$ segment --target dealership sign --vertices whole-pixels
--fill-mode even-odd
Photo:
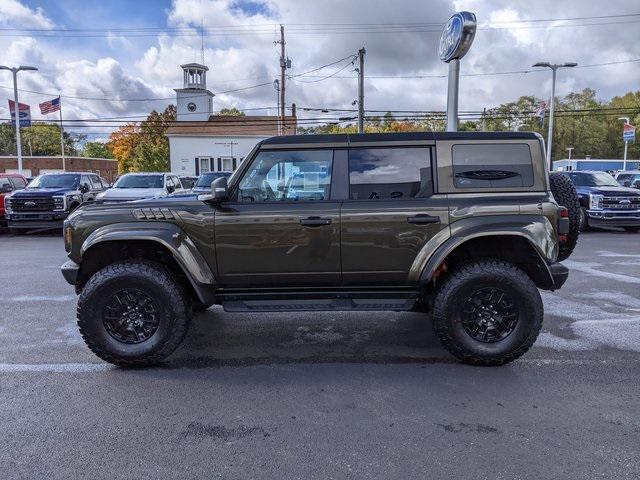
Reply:
[[[635,141],[635,133],[636,127],[630,124],[626,123],[625,123],[623,127],[623,140],[626,142],[631,142]]]
[[[449,62],[454,59],[460,59],[467,53],[473,41],[476,30],[476,18],[474,14],[470,12],[463,11],[455,14],[449,19],[444,28],[440,39],[438,52],[440,59],[444,62]]]
[[[27,104],[19,103],[18,106],[19,123],[20,127],[31,127],[31,119],[30,106]],[[11,120],[15,125],[15,101],[8,99]]]

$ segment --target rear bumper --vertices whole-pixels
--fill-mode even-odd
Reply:
[[[628,212],[607,210],[587,210],[588,221],[590,226],[598,227],[599,226],[623,227],[630,226],[640,226],[640,211],[637,210]]]
[[[61,271],[63,276],[68,283],[72,285],[76,285],[79,270],[80,266],[71,260],[66,261],[61,267]]]
[[[561,288],[564,284],[568,278],[569,272],[568,268],[559,262],[556,262],[549,265],[549,271],[551,275],[553,283],[551,290],[556,290]]]

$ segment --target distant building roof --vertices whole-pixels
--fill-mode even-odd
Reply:
[[[279,116],[245,116],[223,115],[211,115],[208,121],[177,121],[172,123],[167,130],[166,136],[254,136],[269,137],[278,135]],[[295,116],[287,116],[285,119],[285,130],[284,134],[294,134],[297,120]]]

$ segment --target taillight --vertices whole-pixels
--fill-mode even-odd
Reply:
[[[563,234],[561,235],[559,235],[558,238],[560,243],[566,243],[568,239],[567,235]]]
[[[569,212],[567,208],[565,207],[560,207],[559,209],[559,213],[561,218],[568,218],[569,216]]]

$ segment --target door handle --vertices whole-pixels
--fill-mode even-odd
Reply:
[[[419,214],[414,216],[406,218],[408,223],[417,224],[431,224],[440,223],[440,216],[434,216],[426,214]]]
[[[312,217],[311,217],[300,219],[300,224],[304,226],[309,226],[311,227],[316,226],[329,225],[333,222],[331,218],[325,218],[314,216]]]

